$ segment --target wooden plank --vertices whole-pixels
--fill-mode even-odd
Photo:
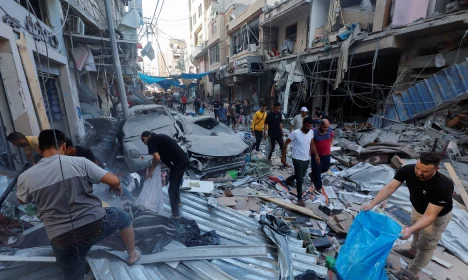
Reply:
[[[0,261],[10,262],[41,262],[54,263],[56,262],[56,258],[54,257],[34,256],[35,257],[17,256],[12,256],[0,255]]]
[[[450,163],[444,163],[447,170],[455,185],[459,192],[466,207],[468,207],[468,195],[462,183],[458,177],[455,171]]]
[[[433,262],[434,261],[441,265],[445,266],[446,268],[450,268],[454,266],[450,263],[438,257],[434,256],[432,258]]]
[[[280,206],[286,209],[300,213],[308,216],[318,220],[326,220],[321,217],[316,215],[313,211],[307,208],[298,206],[291,203],[285,202],[284,200],[276,198],[260,197],[264,200],[271,202]]]
[[[37,73],[33,64],[34,60],[30,55],[29,51],[27,47],[27,43],[23,33],[21,31],[20,35],[20,39],[16,41],[18,48],[23,67],[28,84],[30,93],[32,98],[40,130],[50,129],[50,126],[45,107],[41,89],[40,87]]]
[[[392,0],[377,0],[376,5],[374,18],[373,25],[373,32],[380,31],[382,30],[390,24],[390,17],[392,2]]]

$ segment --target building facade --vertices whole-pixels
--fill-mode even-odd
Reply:
[[[109,89],[116,88],[112,85],[112,68],[109,41],[105,34],[107,27],[104,5],[104,1],[48,0],[44,1],[30,0],[5,0],[0,3],[0,78],[0,152],[5,166],[11,170],[19,169],[26,158],[22,150],[10,145],[6,140],[6,136],[12,132],[17,131],[26,135],[37,136],[41,130],[49,128],[60,129],[77,144],[84,135],[86,117],[104,117],[103,104],[109,96]],[[131,81],[136,72],[136,50],[134,44],[125,39],[133,32],[125,26],[121,26],[122,21],[128,10],[123,1],[114,1],[113,10],[116,26],[125,42],[121,46],[122,51],[128,50],[127,56],[128,64],[122,63],[124,72]]]
[[[192,50],[191,57],[199,73],[209,71],[210,75],[203,82],[206,91],[222,98],[237,99],[253,98],[253,93],[258,93],[259,102],[271,105],[277,101],[283,104],[283,112],[288,116],[296,114],[302,105],[311,108],[319,107],[327,112],[333,121],[356,120],[367,120],[369,115],[381,112],[391,96],[428,77],[446,67],[466,58],[464,53],[465,37],[463,21],[467,14],[467,5],[463,3],[450,3],[457,1],[434,0],[417,1],[397,0],[343,0],[223,1],[202,2],[202,13],[205,12],[205,22],[191,22],[191,39],[196,47]],[[192,16],[197,6],[192,6],[191,11]],[[207,11],[215,12],[211,17]]]

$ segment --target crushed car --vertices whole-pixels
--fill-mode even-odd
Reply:
[[[221,123],[211,116],[201,116],[197,117],[183,116],[177,113],[176,118],[177,124],[183,133],[187,151],[189,156],[191,167],[200,172],[208,173],[230,169],[238,168],[245,165],[245,153],[249,150],[249,146],[232,129]]]
[[[129,116],[124,125],[122,130],[123,134],[122,142],[125,161],[131,172],[136,172],[146,168],[150,167],[152,159],[152,155],[149,155],[147,146],[141,141],[141,135],[143,131],[149,131],[158,134],[164,134],[177,139],[179,144],[184,149],[182,137],[183,135],[175,120],[169,111],[166,106],[153,104],[155,105],[137,105],[129,109]]]

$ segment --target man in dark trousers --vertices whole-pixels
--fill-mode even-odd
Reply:
[[[218,121],[219,117],[219,111],[221,104],[221,103],[219,99],[219,96],[218,99],[214,100],[213,103],[214,116]]]
[[[283,165],[288,166],[286,162],[286,153],[288,145],[292,142],[292,151],[291,155],[294,168],[294,174],[286,179],[286,181],[290,186],[295,179],[296,181],[296,186],[298,202],[296,203],[304,208],[305,204],[302,198],[302,188],[303,180],[308,168],[311,152],[316,155],[312,161],[320,162],[314,142],[314,131],[311,130],[314,121],[309,117],[305,117],[302,124],[302,128],[292,131],[284,145],[281,161],[282,161]]]
[[[148,176],[151,177],[157,165],[163,162],[166,166],[170,168],[169,181],[169,187],[168,192],[170,200],[170,204],[173,218],[175,219],[180,218],[179,208],[180,204],[180,187],[182,183],[183,176],[188,166],[188,156],[177,143],[174,139],[166,135],[160,134],[155,134],[148,131],[144,131],[141,137],[144,144],[148,146],[148,153],[153,155],[152,164]]]
[[[201,102],[200,98],[197,97],[194,101],[193,106],[194,104],[194,110],[196,115],[198,115],[201,107]]]
[[[270,151],[268,156],[268,160],[271,160],[272,155],[274,151],[276,143],[278,143],[282,153],[283,151],[284,142],[283,137],[283,126],[282,122],[281,103],[275,103],[273,111],[269,112],[266,117],[264,131],[268,131],[268,135],[270,140]]]
[[[127,263],[134,264],[140,256],[140,252],[136,249],[132,221],[128,213],[121,209],[113,207],[103,208],[101,200],[93,195],[93,184],[103,183],[109,185],[109,190],[120,196],[122,189],[119,178],[105,170],[83,157],[71,157],[63,155],[66,149],[65,144],[65,135],[62,131],[49,129],[41,132],[39,136],[39,149],[43,157],[37,164],[24,172],[18,177],[17,192],[17,197],[20,203],[34,202],[37,207],[39,216],[44,222],[46,231],[56,257],[57,263],[63,273],[63,279],[82,280],[84,276],[86,265],[86,255],[92,246],[118,230],[129,255]]]
[[[452,217],[452,209],[453,205],[452,196],[454,189],[454,184],[449,178],[438,172],[441,159],[441,155],[436,153],[426,153],[421,154],[416,164],[406,165],[401,168],[396,174],[393,180],[380,191],[370,204],[363,206],[363,211],[368,211],[389,197],[405,182],[409,190],[410,197],[410,201],[413,207],[411,215],[412,227],[403,227],[400,239],[404,240],[409,239],[412,234],[414,236],[409,250],[395,250],[396,253],[408,257],[412,260],[406,269],[400,272],[399,279],[405,279],[409,280],[418,279],[418,274],[431,260],[442,234],[445,230]]]
[[[329,121],[325,119],[321,119],[319,128],[313,128],[314,136],[313,141],[316,147],[316,153],[311,154],[314,156],[318,155],[321,161],[311,161],[311,180],[314,184],[315,192],[320,193],[322,192],[322,183],[321,174],[328,171],[330,167],[331,153],[331,148],[333,144],[334,134],[333,130],[329,127],[330,125]]]

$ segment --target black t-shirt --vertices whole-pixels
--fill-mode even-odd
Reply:
[[[79,157],[83,157],[93,162],[93,163],[97,163],[98,162],[97,159],[94,154],[91,150],[85,147],[79,146],[75,146],[76,150],[76,156]]]
[[[246,116],[250,115],[251,111],[251,109],[250,105],[244,105],[243,108],[243,115]]]
[[[422,181],[418,179],[415,173],[415,164],[403,166],[396,174],[394,179],[400,182],[405,182],[409,190],[411,203],[418,213],[424,214],[429,203],[439,206],[443,206],[444,207],[438,216],[444,216],[452,210],[453,205],[452,196],[454,189],[453,183],[449,178],[438,172],[428,181]]]
[[[242,106],[241,104],[236,104],[235,107],[236,114],[240,114]]]
[[[265,122],[268,126],[268,132],[270,136],[278,136],[282,134],[281,124],[282,122],[282,113],[280,112],[274,113],[276,112],[269,112],[266,117]]]
[[[220,107],[220,101],[215,101],[213,102],[213,106],[215,109],[219,109]]]
[[[194,106],[199,108],[201,104],[201,101],[197,100],[194,101]]]
[[[317,118],[326,119],[328,118],[325,112],[323,111],[316,111],[315,115],[316,115]]]
[[[188,156],[177,143],[174,139],[166,135],[160,134],[152,134],[147,143],[148,147],[148,153],[150,154],[159,153],[161,160],[164,164],[170,168],[176,168],[181,167],[188,162]]]

